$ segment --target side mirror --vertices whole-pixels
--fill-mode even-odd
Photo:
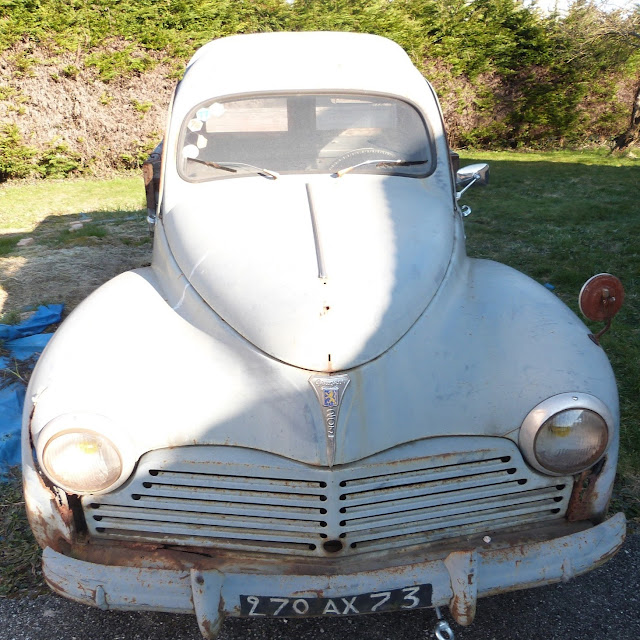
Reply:
[[[461,188],[458,197],[472,185],[477,184],[483,186],[488,185],[490,172],[488,163],[478,163],[463,167],[456,172],[456,179],[457,187]]]
[[[486,163],[476,163],[457,170],[456,175],[456,187],[461,190],[456,192],[456,200],[459,200],[466,190],[475,184],[483,186],[488,184],[489,180],[489,165]],[[468,205],[465,205],[459,209],[464,218],[471,214],[471,209]]]

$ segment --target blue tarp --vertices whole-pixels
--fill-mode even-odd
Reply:
[[[0,368],[9,372],[1,379],[0,398],[0,482],[5,475],[9,467],[20,463],[20,443],[21,417],[25,394],[25,386],[15,374],[16,381],[11,383],[12,371],[17,371],[16,361],[23,362],[32,358],[40,354],[53,334],[40,333],[43,329],[61,320],[63,304],[40,306],[29,318],[17,325],[8,325],[0,324],[0,338],[3,348],[9,352],[9,356],[0,357]]]

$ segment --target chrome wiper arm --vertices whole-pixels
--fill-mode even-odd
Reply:
[[[277,172],[256,166],[245,162],[227,161],[219,163],[210,161],[203,160],[198,158],[193,158],[189,157],[188,160],[208,166],[217,169],[233,173],[237,173],[238,170],[232,167],[240,167],[249,168],[255,171],[260,176],[270,179],[276,179],[281,176]]]
[[[376,167],[397,166],[410,166],[428,163],[428,160],[420,161],[392,160],[383,160],[375,159],[373,160],[366,160],[341,170],[334,172],[332,175],[339,178],[357,168],[368,165],[375,165]]]

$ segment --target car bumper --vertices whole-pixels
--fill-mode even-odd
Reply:
[[[597,526],[569,535],[546,541],[501,548],[451,552],[442,559],[414,563],[403,566],[339,575],[280,575],[192,569],[188,570],[155,569],[104,565],[71,558],[46,547],[43,556],[43,568],[46,579],[53,590],[76,601],[106,609],[135,610],[151,610],[180,613],[195,613],[203,636],[210,638],[216,637],[225,616],[246,615],[241,609],[241,596],[250,594],[270,596],[277,599],[333,598],[336,606],[330,608],[329,615],[346,615],[356,612],[345,603],[345,596],[382,592],[425,584],[433,585],[431,606],[447,606],[458,623],[464,625],[472,623],[478,597],[566,580],[594,568],[605,561],[619,549],[625,539],[626,523],[623,513],[619,513]],[[405,605],[397,608],[411,609],[411,599]]]

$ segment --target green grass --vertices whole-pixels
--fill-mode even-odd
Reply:
[[[591,166],[630,167],[640,168],[640,160],[631,153],[617,155],[604,148],[598,148],[591,150],[565,150],[543,151],[464,151],[460,152],[463,160],[468,163],[474,161],[479,161],[492,163],[496,161],[504,161],[512,163],[540,163],[549,162],[554,164],[574,164]]]
[[[13,234],[11,235],[0,235],[0,256],[5,255],[13,251],[20,239],[20,236]]]
[[[100,239],[107,238],[110,232],[107,225],[91,222],[84,225],[82,228],[74,230],[67,228],[60,230],[48,238],[44,238],[42,243],[51,246],[74,246],[90,244]]]
[[[53,215],[76,214],[80,212],[91,212],[94,219],[95,212],[136,211],[145,207],[143,182],[140,175],[128,177],[119,177],[106,180],[88,179],[46,181],[30,183],[11,183],[0,186],[0,235],[3,231],[24,232],[33,231],[46,217]]]
[[[10,471],[8,481],[0,483],[0,597],[12,596],[43,591],[45,590],[40,565],[40,550],[33,537],[24,512],[24,503],[21,488],[21,477],[19,469],[15,468]]]
[[[622,158],[599,152],[515,153],[469,153],[462,154],[463,165],[472,162],[489,162],[491,167],[490,184],[485,188],[472,189],[463,196],[463,202],[471,205],[473,213],[466,221],[467,249],[470,256],[497,260],[528,274],[539,282],[552,284],[557,295],[578,314],[577,296],[584,281],[598,272],[611,272],[622,280],[626,290],[625,304],[613,323],[612,330],[602,338],[601,342],[609,357],[617,377],[621,403],[621,446],[620,469],[624,475],[640,476],[640,428],[636,422],[640,411],[640,242],[640,202],[638,198],[640,179],[640,159]],[[591,329],[598,330],[601,326],[590,324]]]
[[[15,310],[12,310],[5,313],[0,314],[0,324],[6,324],[13,325],[18,324],[21,320],[21,315],[19,311]],[[3,348],[3,343],[4,342],[0,341],[0,355],[6,355]]]

